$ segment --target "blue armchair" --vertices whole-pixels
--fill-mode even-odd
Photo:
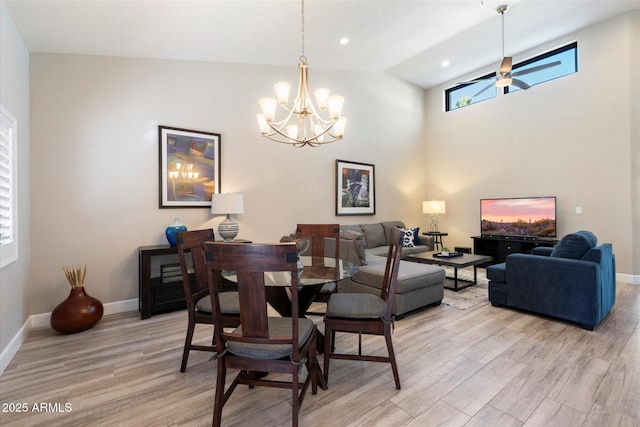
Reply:
[[[493,306],[506,306],[533,312],[566,320],[580,324],[583,328],[591,330],[608,314],[615,303],[616,290],[615,273],[615,257],[612,250],[612,245],[607,243],[597,246],[597,239],[591,232],[581,231],[564,236],[555,248],[536,247],[531,254],[510,254],[504,263],[487,267],[487,276],[489,280],[489,299]]]

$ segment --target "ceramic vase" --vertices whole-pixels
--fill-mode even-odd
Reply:
[[[99,300],[88,295],[83,287],[72,288],[68,298],[58,305],[51,314],[50,324],[53,329],[62,334],[70,334],[80,332],[91,328],[103,317],[103,305]]]
[[[174,222],[166,228],[165,234],[168,241],[171,247],[177,247],[177,242],[175,234],[183,231],[187,231],[187,227],[180,223],[178,218],[174,218]]]

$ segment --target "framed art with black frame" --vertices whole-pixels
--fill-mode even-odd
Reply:
[[[220,193],[220,183],[221,171],[220,150],[221,134],[161,126],[159,126],[159,132],[160,163],[159,168],[160,208],[210,208],[212,194]]]
[[[373,164],[369,164],[340,160],[336,160],[336,215],[375,215],[375,168]]]

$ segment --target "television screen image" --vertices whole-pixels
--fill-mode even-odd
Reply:
[[[484,199],[480,201],[481,225],[481,235],[487,235],[550,237],[557,237],[556,222],[556,197],[534,197],[532,198],[516,198]]]

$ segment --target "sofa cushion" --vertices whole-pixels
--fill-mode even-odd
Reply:
[[[340,225],[340,231],[350,231],[358,233],[362,233],[362,229],[361,229],[360,225]]]
[[[434,265],[421,264],[408,261],[401,261],[398,273],[396,292],[400,294],[425,287],[443,283],[445,278],[445,270],[441,267]],[[380,257],[373,257],[369,259],[369,265],[361,267],[357,273],[351,279],[352,281],[368,285],[376,288],[381,289],[386,263],[386,258]]]
[[[554,248],[550,256],[554,257],[572,259],[580,259],[591,249],[597,245],[597,237],[592,233],[585,230],[569,234],[563,237],[559,243]]]
[[[367,247],[368,248],[372,248],[387,245],[387,241],[384,229],[381,223],[375,223],[373,224],[361,224],[360,226],[364,235]]]
[[[401,228],[405,228],[404,222],[400,221],[385,221],[380,223],[382,226],[384,230],[386,242],[386,246],[391,244],[392,236],[394,229]]]

